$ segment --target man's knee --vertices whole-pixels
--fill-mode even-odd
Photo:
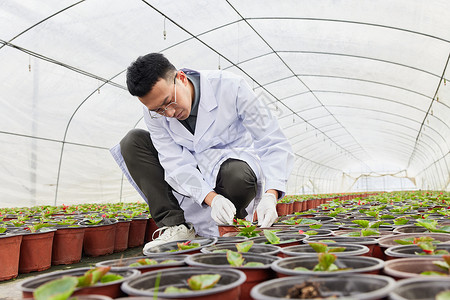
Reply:
[[[150,135],[148,131],[141,129],[131,129],[120,142],[121,152],[125,159],[128,157],[134,157],[137,150],[146,147],[151,144]]]
[[[245,193],[251,190],[256,190],[257,184],[257,179],[255,174],[249,165],[245,161],[234,159],[229,159],[222,164],[219,174],[217,183],[230,194],[238,194],[241,192]]]

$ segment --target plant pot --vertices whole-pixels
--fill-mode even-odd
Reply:
[[[226,253],[211,253],[205,254],[201,253],[188,256],[184,261],[190,266],[207,268],[222,269],[229,269],[231,268],[240,270],[244,272],[246,276],[246,280],[242,287],[240,299],[250,299],[250,290],[257,284],[275,277],[275,272],[269,267],[273,262],[281,258],[278,257],[260,254],[246,253],[241,253],[246,262],[259,262],[263,264],[263,266],[249,267],[235,267],[230,265],[227,260]]]
[[[276,206],[276,208],[278,216],[285,216],[289,214],[288,212],[289,208],[289,203],[277,203]]]
[[[131,222],[129,230],[128,244],[128,248],[131,248],[140,246],[144,245],[147,223],[148,218],[133,218]]]
[[[289,289],[298,284],[308,281],[318,284],[320,291],[324,297],[334,297],[331,299],[349,299],[368,300],[383,299],[392,291],[395,286],[395,280],[387,276],[361,274],[347,275],[332,277],[316,277],[294,276],[275,279],[259,284],[252,289],[251,294],[252,298],[256,300],[273,300],[286,298]]]
[[[200,300],[215,299],[238,300],[241,290],[241,285],[245,282],[246,278],[245,274],[239,270],[229,269],[193,268],[176,268],[166,269],[148,272],[136,278],[129,280],[122,285],[122,290],[130,296],[145,296],[149,299],[183,299]],[[187,279],[192,276],[202,274],[220,274],[221,277],[218,283],[210,289],[194,291],[185,293],[164,293],[163,291],[170,286],[175,286],[179,288],[187,288]],[[155,293],[156,280],[159,280],[159,292]]]
[[[406,300],[411,299],[430,300],[434,300],[437,294],[441,292],[450,290],[450,281],[448,278],[434,277],[430,278],[426,277],[421,277],[417,278],[412,278],[400,280],[398,281],[394,290],[389,295],[389,299],[394,300]]]
[[[152,257],[172,255],[185,254],[189,254],[200,253],[201,248],[211,246],[215,244],[217,240],[216,236],[211,238],[197,238],[191,241],[191,243],[199,243],[200,247],[189,249],[184,250],[180,250],[172,252],[171,251],[179,249],[177,243],[187,242],[186,240],[182,240],[170,242],[160,245],[155,246],[145,250],[143,254],[146,256]]]
[[[70,264],[79,262],[81,260],[83,243],[85,230],[85,227],[58,227],[55,233],[53,241],[52,252],[52,265]]]
[[[243,242],[247,240],[248,240],[248,238],[244,236],[219,236],[221,237],[217,237],[217,241],[216,244],[231,243],[236,243]]]
[[[247,253],[263,254],[276,256],[280,251],[281,247],[273,245],[267,244],[254,244]],[[229,243],[219,244],[215,243],[217,244],[211,246],[202,248],[201,251],[203,253],[209,253],[226,252],[226,250],[231,250],[237,252],[238,252],[237,248],[235,243]]]
[[[440,268],[432,263],[438,259],[434,257],[411,257],[409,258],[402,258],[389,260],[385,262],[384,269],[384,273],[396,279],[396,280],[400,279],[411,278],[416,277],[427,278],[434,275],[420,275],[421,272],[430,271],[445,272]],[[438,275],[436,276],[443,277]]]
[[[152,238],[153,234],[158,228],[158,227],[156,224],[156,223],[153,218],[149,218],[147,223],[146,230],[145,239],[145,243],[149,242],[153,240]]]
[[[115,238],[114,247],[114,251],[112,252],[120,252],[125,251],[128,247],[129,232],[131,221],[132,220],[118,220],[118,222],[116,226]]]
[[[419,237],[431,237],[435,240],[440,242],[441,243],[445,243],[450,244],[450,234],[442,233],[435,233],[425,232],[423,233],[409,233],[397,234],[390,236],[383,237],[379,239],[378,238],[378,243],[384,254],[386,250],[386,249],[392,247],[398,246],[402,244],[400,244],[395,242],[395,240],[398,240],[406,238]],[[386,259],[386,256],[384,255],[383,259]]]
[[[326,237],[310,237],[303,242],[309,243],[307,242],[321,242],[327,244],[334,244],[325,241],[332,241],[340,243],[345,243],[365,245],[369,248],[369,252],[364,255],[364,256],[380,258],[380,259],[384,257],[384,254],[381,249],[378,245],[377,239],[372,237],[353,237],[331,236]]]
[[[271,267],[276,273],[278,277],[291,276],[339,276],[345,274],[357,273],[374,274],[379,274],[385,263],[380,259],[370,257],[358,256],[338,257],[334,263],[340,268],[351,268],[348,270],[339,270],[330,272],[324,271],[312,271],[315,265],[319,263],[317,255],[315,256],[301,256],[285,258],[278,261],[274,261],[271,266]],[[303,270],[293,270],[297,267],[304,267],[310,270]]]
[[[42,271],[51,268],[52,250],[53,240],[56,229],[50,229],[46,228],[46,231],[39,232],[33,233],[29,233],[23,234],[22,242],[20,248],[19,269],[19,273],[28,273],[34,271]]]
[[[18,275],[19,261],[20,251],[23,235],[4,235],[0,235],[0,281],[8,280],[17,277]]]
[[[152,258],[158,262],[158,264],[154,265],[130,266],[129,265],[136,262],[141,259],[145,259],[150,257],[145,256],[137,257],[133,257],[122,259],[118,259],[103,261],[96,264],[96,268],[97,267],[111,266],[111,271],[124,271],[130,269],[135,269],[143,273],[144,273],[156,270],[171,268],[186,266],[184,259],[188,256],[186,255],[172,255],[168,256],[163,256]],[[175,262],[160,264],[162,262],[166,260],[174,260]]]
[[[422,226],[412,225],[404,225],[402,226],[401,226],[394,228],[393,232],[397,234],[410,233],[420,233],[429,232],[426,228]]]
[[[92,225],[88,225],[84,222],[79,223],[84,226],[85,224],[86,228],[83,243],[83,251],[85,255],[93,257],[110,254],[114,252],[116,228],[118,221],[114,219],[108,219],[109,224]]]
[[[136,270],[131,269],[124,271],[110,271],[109,273],[117,274],[123,276],[123,279],[107,283],[98,283],[93,286],[80,288],[76,288],[73,295],[86,295],[95,294],[107,296],[113,298],[121,297],[126,295],[121,291],[120,287],[123,282],[127,281],[139,276],[140,272]],[[24,298],[32,298],[36,288],[50,281],[61,278],[64,276],[82,276],[87,271],[92,268],[77,268],[68,270],[54,272],[37,276],[23,281],[19,287]]]
[[[423,252],[421,248],[418,246],[413,244],[411,245],[403,245],[387,248],[385,251],[386,258],[387,260],[399,258],[416,257],[424,257],[422,256],[414,253],[421,253]],[[450,244],[436,244],[436,250],[446,250],[450,253]],[[443,256],[441,255],[426,255],[428,256],[436,258],[440,258]]]
[[[285,247],[302,244],[304,239],[305,240],[307,236],[303,234],[287,234],[278,236],[280,238],[280,242],[277,244],[272,244],[281,247]],[[248,239],[254,241],[255,244],[265,244],[269,242],[265,236],[261,236],[259,237],[255,237]]]
[[[308,256],[317,256],[316,252],[311,246],[307,244],[297,245],[281,248],[281,257],[285,257]],[[355,244],[338,243],[334,243],[329,246],[336,247],[345,247],[345,251],[341,252],[333,252],[337,257],[352,256],[360,256],[368,253],[369,249],[367,246]]]

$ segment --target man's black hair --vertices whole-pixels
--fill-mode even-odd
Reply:
[[[160,79],[164,79],[168,80],[176,71],[176,69],[163,54],[157,53],[152,53],[139,57],[128,67],[127,72],[126,81],[129,92],[134,96],[141,97],[146,95]]]

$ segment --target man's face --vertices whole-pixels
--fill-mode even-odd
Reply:
[[[162,115],[168,117],[175,118],[179,120],[184,120],[188,118],[191,110],[192,100],[188,84],[188,80],[185,74],[180,70],[175,76],[174,80],[169,81],[165,79],[160,79],[146,95],[142,97],[138,97],[139,99],[150,111],[151,116],[157,116]]]

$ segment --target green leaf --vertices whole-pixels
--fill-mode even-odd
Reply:
[[[257,267],[264,266],[264,264],[260,262],[249,262],[244,265],[242,266],[247,267]]]
[[[433,261],[433,264],[444,270],[448,272],[449,270],[449,264],[448,266],[447,262],[443,261]]]
[[[435,300],[450,300],[450,291],[448,290],[440,292],[436,295]]]
[[[446,276],[447,274],[441,272],[433,271],[423,271],[425,272],[421,272],[420,275],[427,275],[438,276],[436,275],[441,276]]]
[[[157,265],[158,263],[157,261],[153,259],[143,258],[144,259],[140,259],[135,262],[139,264],[140,265]]]
[[[439,232],[448,233],[450,233],[450,225],[445,225],[438,228]]]
[[[354,223],[363,228],[368,228],[369,226],[369,221],[367,220],[353,220],[352,223]]]
[[[435,230],[438,224],[439,223],[435,220],[429,219],[418,219],[416,225],[425,227],[427,229],[431,231]]]
[[[280,240],[280,238],[273,232],[269,230],[265,230],[263,231],[266,238],[269,242],[269,243],[274,244],[279,244]]]
[[[410,245],[414,243],[414,237],[410,237],[401,239],[397,240],[394,240],[394,242],[395,242],[402,245]]]
[[[327,251],[328,247],[326,244],[322,243],[309,243],[310,246],[318,253],[323,253]]]
[[[333,268],[332,266],[337,257],[336,256],[336,255],[328,253],[320,253],[318,256],[319,261],[318,265],[315,266],[314,270],[321,271],[330,271],[330,268],[334,269]]]
[[[221,276],[220,274],[203,274],[199,275],[195,275],[191,277],[187,280],[189,287],[193,290],[203,290],[212,288],[216,283],[220,280]]]
[[[71,276],[66,276],[59,279],[54,280],[40,286],[33,292],[33,296],[35,300],[64,300],[69,298],[74,291],[78,283],[78,278]]]
[[[382,215],[381,214],[380,219],[392,219],[396,218],[392,215],[386,214]]]
[[[361,229],[362,236],[367,237],[365,236],[379,235],[381,234],[377,231],[372,230],[368,229],[363,229],[362,231]]]
[[[304,233],[309,236],[313,235],[317,235],[318,233],[318,232],[313,230],[309,230],[305,232]]]
[[[164,291],[164,293],[183,293],[190,292],[190,290],[186,288],[179,288],[174,286],[171,286],[167,287]]]
[[[101,283],[106,283],[115,281],[123,279],[123,276],[116,274],[106,274],[102,276],[100,280]]]
[[[165,260],[161,262],[160,263],[160,264],[164,264],[177,263],[177,260],[170,259],[166,259],[168,260]]]
[[[329,249],[328,247],[328,252],[344,252],[346,248],[347,247],[330,247]]]
[[[252,241],[246,241],[244,242],[238,243],[235,245],[238,251],[238,252],[242,252],[245,253],[249,251],[253,245],[255,243]]]
[[[443,257],[442,257],[445,262],[450,266],[450,255],[443,255]]]
[[[201,246],[199,243],[191,243],[190,241],[186,241],[186,242],[177,243],[178,249],[181,250],[187,250],[197,248]]]
[[[322,224],[314,224],[309,226],[311,230],[312,229],[320,229],[322,226]]]
[[[408,223],[408,219],[401,217],[394,220],[394,225],[404,225]]]
[[[435,255],[447,255],[450,253],[446,250],[440,249],[442,250],[437,250],[435,251]]]
[[[240,267],[244,262],[244,260],[241,253],[236,252],[229,250],[228,249],[226,256],[227,256],[227,260],[231,266]]]

